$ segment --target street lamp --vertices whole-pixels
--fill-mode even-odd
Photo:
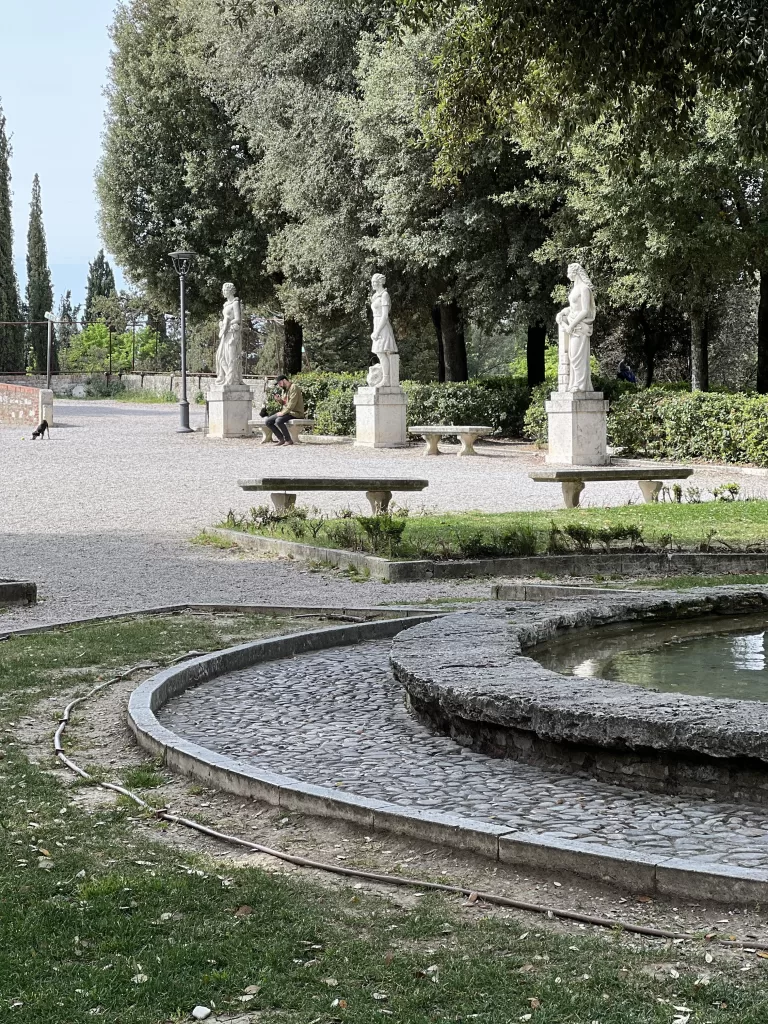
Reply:
[[[48,322],[47,327],[47,378],[46,387],[49,391],[51,387],[52,359],[53,337],[53,325],[55,318],[53,312],[47,312],[43,315]]]
[[[196,254],[190,251],[177,251],[169,254],[174,267],[180,278],[180,312],[181,334],[181,365],[182,385],[181,398],[179,403],[180,419],[180,426],[178,432],[192,432],[189,423],[189,404],[187,398],[186,365],[186,319],[185,296],[185,280]]]

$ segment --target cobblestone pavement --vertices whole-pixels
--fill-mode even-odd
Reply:
[[[374,581],[359,584],[324,573],[309,573],[301,566],[190,546],[188,538],[222,518],[230,507],[244,511],[262,498],[239,490],[237,478],[286,471],[319,475],[374,474],[426,476],[431,486],[419,495],[406,497],[411,508],[496,511],[561,507],[560,487],[532,483],[526,473],[543,459],[526,444],[480,444],[478,458],[422,458],[420,444],[401,450],[370,450],[335,444],[304,444],[291,448],[260,447],[254,439],[209,440],[200,433],[177,434],[177,406],[149,406],[58,400],[51,440],[31,442],[28,428],[0,427],[0,576],[33,579],[38,583],[41,600],[36,608],[4,612],[0,619],[4,628],[151,605],[189,601],[260,602],[273,596],[281,603],[379,604],[447,597],[475,597],[488,595],[489,580],[387,585]],[[590,484],[584,493],[585,504],[619,504],[638,496],[635,483]],[[307,495],[307,502],[331,510],[347,504],[363,512],[367,506],[363,495],[328,495]],[[692,482],[702,488],[736,478],[734,469],[696,472]],[[744,493],[768,494],[768,478],[744,477]],[[202,426],[202,409],[192,406],[192,426]]]
[[[389,640],[301,655],[219,677],[177,698],[158,714],[162,724],[190,740],[246,763],[312,783],[415,807],[450,812],[555,839],[575,840],[658,857],[680,857],[689,862],[768,868],[768,809],[640,793],[512,761],[494,759],[461,748],[447,737],[433,735],[409,715],[388,667]]]

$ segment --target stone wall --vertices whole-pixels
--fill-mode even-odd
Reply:
[[[151,391],[158,394],[165,394],[172,392],[179,396],[181,392],[181,376],[179,372],[117,372],[112,374],[112,379],[121,382],[128,391]],[[106,378],[106,374],[74,373],[54,373],[51,380],[53,393],[62,396],[69,396],[77,385],[85,386],[94,378]],[[187,374],[187,397],[192,404],[201,392],[205,396],[216,380],[213,374]],[[45,389],[47,377],[43,374],[0,374],[0,383],[17,384],[25,387]],[[275,379],[262,376],[246,376],[243,381],[254,391],[254,404],[261,405],[268,382]]]
[[[53,425],[53,392],[44,388],[0,382],[0,423],[15,425],[30,425],[35,428],[44,418],[48,421],[49,425]]]

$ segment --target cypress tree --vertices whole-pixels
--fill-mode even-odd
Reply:
[[[27,239],[27,284],[26,295],[28,327],[28,344],[33,353],[35,365],[39,372],[45,370],[47,362],[47,325],[44,321],[46,312],[53,311],[53,293],[42,214],[41,193],[39,175],[35,174],[33,183],[29,225]],[[52,368],[56,369],[56,352],[54,343],[52,359]],[[40,324],[33,323],[41,320]]]
[[[18,285],[13,261],[10,176],[9,160],[11,151],[6,132],[6,119],[0,106],[0,321],[17,321],[21,320]],[[23,328],[0,325],[0,371],[24,371]]]
[[[111,267],[105,256],[104,250],[100,249],[94,261],[89,264],[84,312],[84,321],[90,321],[95,319],[93,304],[95,298],[99,296],[109,297],[116,294],[116,289],[114,275]]]

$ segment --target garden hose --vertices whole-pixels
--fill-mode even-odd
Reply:
[[[154,808],[137,794],[120,785],[96,780],[84,769],[66,755],[62,743],[62,737],[70,721],[74,708],[90,699],[103,689],[124,680],[139,671],[159,667],[153,663],[139,663],[95,687],[83,696],[75,699],[65,707],[54,736],[53,746],[56,757],[81,778],[97,786],[117,793],[129,799],[160,821],[181,826],[219,841],[276,859],[298,867],[386,885],[447,893],[508,908],[618,931],[674,941],[696,941],[702,939],[699,935],[632,923],[620,919],[597,916],[547,905],[518,900],[474,887],[452,885],[326,863],[262,845],[238,836],[233,836],[172,812],[167,808]],[[706,935],[707,941],[715,940],[719,945],[758,951],[768,950],[768,943],[722,938],[716,935]],[[175,664],[195,656],[201,652],[188,652],[169,663]]]

